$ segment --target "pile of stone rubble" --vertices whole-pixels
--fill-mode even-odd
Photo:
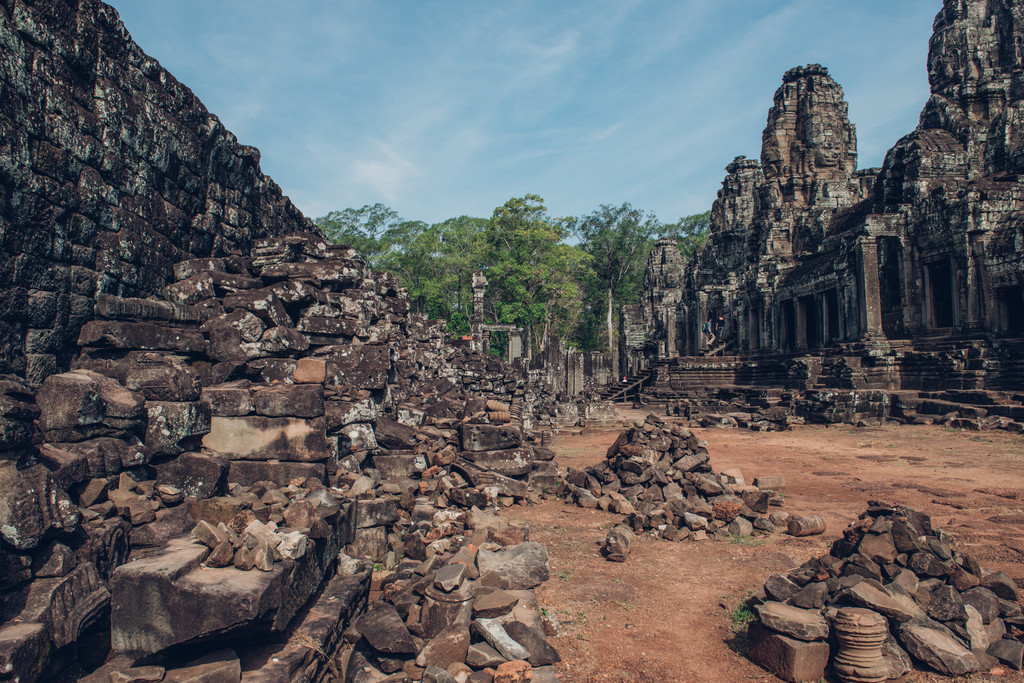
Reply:
[[[939,391],[900,391],[817,389],[787,389],[756,387],[719,386],[675,390],[665,395],[667,415],[685,418],[691,427],[737,428],[755,431],[780,431],[794,425],[815,424],[850,424],[862,427],[903,424],[940,425],[973,431],[1000,429],[1016,433],[1024,432],[1024,395],[1012,392],[954,389]]]
[[[510,527],[502,518],[475,510],[452,518],[448,524],[455,529],[444,549],[432,552],[422,561],[407,559],[375,578],[374,594],[379,596],[345,635],[351,646],[346,652],[351,681],[423,681],[484,683],[555,682],[552,664],[560,660],[557,652],[548,644],[534,588],[549,577],[547,551],[542,545],[528,541],[526,529]]]
[[[578,506],[609,510],[626,516],[626,524],[635,531],[655,529],[663,538],[671,540],[700,540],[712,537],[750,536],[756,531],[768,533],[787,520],[786,515],[776,512],[769,514],[769,506],[781,506],[783,498],[775,493],[785,485],[784,477],[761,477],[748,486],[739,471],[715,473],[710,464],[706,443],[678,424],[669,426],[658,416],[651,414],[645,420],[637,419],[632,428],[621,434],[609,448],[604,462],[582,470],[569,469],[564,478],[564,496]]]
[[[970,555],[960,552],[951,535],[932,528],[928,515],[907,508],[871,501],[867,510],[834,542],[829,554],[811,560],[786,574],[774,574],[748,602],[758,615],[748,631],[748,652],[751,659],[787,681],[819,680],[832,659],[837,671],[855,664],[861,678],[845,673],[842,681],[881,680],[901,677],[917,662],[945,675],[958,676],[987,670],[1000,663],[1020,670],[1024,646],[1019,638],[1024,627],[1016,583],[1003,572],[984,571]],[[874,639],[875,652],[864,644]],[[853,643],[847,652],[844,641]]]
[[[363,608],[375,559],[389,566],[442,554],[458,544],[459,516],[528,500],[556,480],[553,456],[523,424],[532,422],[531,406],[551,399],[508,364],[445,345],[443,325],[408,312],[408,297],[388,274],[372,273],[349,249],[326,244],[311,235],[261,240],[249,257],[194,259],[179,264],[162,300],[97,295],[94,319],[83,327],[71,371],[50,375],[38,388],[11,377],[0,380],[0,476],[7,504],[0,506],[0,674],[30,681],[85,674],[100,665],[111,648],[117,654],[102,671],[153,662],[171,672],[202,656],[201,667],[236,666],[248,676],[283,670],[321,680],[337,669],[343,629]],[[321,634],[316,647],[301,645],[312,632]],[[282,652],[260,659],[268,643]]]

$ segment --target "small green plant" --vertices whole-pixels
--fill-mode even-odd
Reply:
[[[586,641],[589,639],[582,633],[578,633],[577,635],[577,639],[582,641]]]
[[[614,601],[615,604],[625,611],[630,611],[633,607],[629,602],[619,601]]]
[[[373,566],[374,571],[375,571],[379,572],[384,570],[385,568],[382,562],[375,562]]]
[[[568,582],[571,577],[571,572],[567,571],[568,570],[563,570],[557,575],[559,579],[564,582]]]
[[[745,602],[742,602],[734,608],[730,614],[733,632],[737,633],[745,629],[748,624],[756,618],[754,614],[750,609]]]

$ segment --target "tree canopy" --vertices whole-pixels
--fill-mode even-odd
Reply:
[[[329,239],[355,248],[372,268],[392,272],[409,292],[411,309],[447,321],[450,334],[468,334],[472,303],[472,273],[480,269],[488,279],[485,321],[512,324],[529,330],[535,352],[549,335],[557,335],[582,350],[609,350],[615,335],[613,321],[621,305],[635,301],[640,293],[645,262],[657,236],[674,237],[687,257],[697,250],[706,237],[710,212],[686,217],[668,225],[624,202],[621,206],[603,205],[587,216],[560,218],[550,216],[541,196],[530,194],[509,199],[488,218],[461,216],[433,224],[407,219],[381,203],[333,211],[315,221]],[[497,337],[493,348],[500,353],[504,341]]]

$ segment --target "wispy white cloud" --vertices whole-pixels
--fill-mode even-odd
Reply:
[[[865,163],[877,163],[894,140],[914,127],[923,98],[926,40],[939,0],[861,0],[855,4],[812,0],[582,0],[482,3],[465,0],[426,0],[414,3],[337,2],[325,0],[281,4],[263,0],[176,0],[175,4],[113,0],[138,42],[195,91],[245,143],[261,147],[264,168],[310,216],[382,200],[409,218],[436,220],[459,214],[489,215],[493,207],[518,194],[538,191],[557,215],[586,213],[603,203],[631,202],[668,220],[709,207],[729,162],[735,155],[759,156],[761,130],[775,89],[787,67],[814,61],[825,63],[845,88]]]

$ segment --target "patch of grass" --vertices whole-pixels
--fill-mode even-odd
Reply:
[[[630,611],[633,607],[629,602],[621,601],[616,601],[613,602],[618,606],[625,611]]]
[[[756,619],[756,615],[752,612],[745,602],[741,602],[731,611],[730,616],[732,624],[732,632],[737,633],[744,630],[750,622]]]
[[[749,547],[762,547],[765,543],[764,539],[760,537],[748,536],[732,536],[729,541],[732,543]]]
[[[573,574],[567,570],[563,570],[557,575],[560,580],[564,582],[568,582]]]

